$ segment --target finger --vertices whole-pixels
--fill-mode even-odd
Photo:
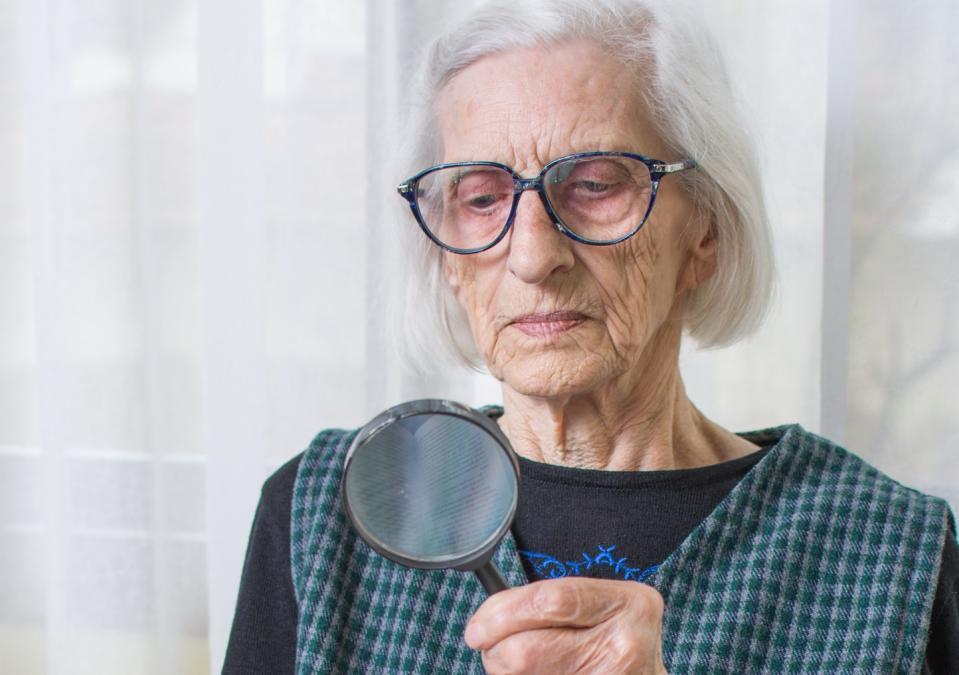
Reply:
[[[598,648],[599,644],[591,644],[589,640],[583,639],[583,634],[591,632],[590,629],[576,628],[554,628],[528,631],[510,635],[482,653],[483,668],[491,675],[498,675],[502,673],[521,673],[525,675],[546,674],[555,675],[556,673],[581,671],[594,656],[594,648]]]
[[[484,668],[492,675],[503,673],[531,675],[542,673],[553,675],[562,673],[666,673],[661,658],[661,639],[654,630],[630,625],[615,625],[614,621],[590,628],[548,628],[517,633],[509,636],[482,653]]]
[[[506,637],[518,632],[553,627],[589,627],[597,625],[628,608],[648,606],[649,612],[641,611],[642,615],[648,614],[653,621],[658,620],[656,604],[657,592],[646,585],[632,582],[577,578],[567,578],[542,581],[494,594],[481,605],[468,624],[465,637],[467,644],[474,649],[487,649]],[[644,598],[652,593],[656,598]]]

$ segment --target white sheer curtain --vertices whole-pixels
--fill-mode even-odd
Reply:
[[[258,487],[269,473],[304,447],[320,427],[358,425],[387,405],[418,395],[449,396],[474,404],[498,399],[494,381],[462,372],[415,380],[389,359],[374,296],[395,182],[385,163],[396,146],[406,75],[422,43],[470,4],[423,0],[344,3],[281,0],[0,0],[0,664],[9,673],[202,673],[219,671]],[[950,386],[959,376],[959,132],[958,7],[955,2],[702,0],[702,9],[721,37],[760,144],[781,276],[776,308],[762,332],[743,345],[717,352],[684,351],[682,364],[690,394],[705,412],[732,429],[796,421],[845,443],[906,483],[959,502],[959,411]]]

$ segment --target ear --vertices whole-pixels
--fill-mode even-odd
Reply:
[[[704,226],[698,228],[696,233],[689,243],[686,265],[679,279],[679,291],[695,289],[715,274],[717,267],[718,241],[716,224],[712,221],[704,221]]]

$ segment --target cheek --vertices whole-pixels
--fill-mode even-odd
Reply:
[[[606,311],[606,328],[616,351],[622,355],[640,353],[671,312],[675,300],[676,268],[673,252],[667,248],[663,233],[654,234],[656,224],[652,222],[623,246],[610,251],[611,259],[593,269]]]
[[[483,265],[479,255],[462,256],[446,253],[447,258],[445,262],[447,279],[459,304],[467,313],[474,337],[481,349],[483,344],[488,338],[494,316],[496,280],[494,270],[488,265]]]
[[[614,342],[624,349],[636,346],[644,341],[651,331],[651,320],[654,315],[654,296],[660,258],[659,250],[653,237],[641,232],[630,240],[620,249],[614,249],[613,261],[596,274],[607,313],[607,327]]]

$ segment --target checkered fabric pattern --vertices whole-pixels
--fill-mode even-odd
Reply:
[[[917,673],[921,666],[948,515],[945,502],[903,487],[847,451],[793,424],[753,433],[780,441],[705,521],[701,523],[649,580],[665,597],[664,659],[672,673]],[[453,571],[419,571],[401,567],[372,552],[350,529],[341,506],[339,488],[343,459],[357,431],[325,430],[316,437],[302,459],[294,488],[291,541],[293,582],[299,609],[296,673],[483,673],[480,656],[465,646],[462,638],[467,620],[486,597],[474,575]],[[511,586],[527,583],[513,538],[508,534],[493,558]],[[487,415],[501,412],[489,405]]]
[[[781,437],[777,445],[659,568],[652,583],[665,597],[664,656],[672,671],[683,673],[920,673],[949,515],[946,502],[906,488],[831,442],[794,425],[756,432],[769,438]]]

